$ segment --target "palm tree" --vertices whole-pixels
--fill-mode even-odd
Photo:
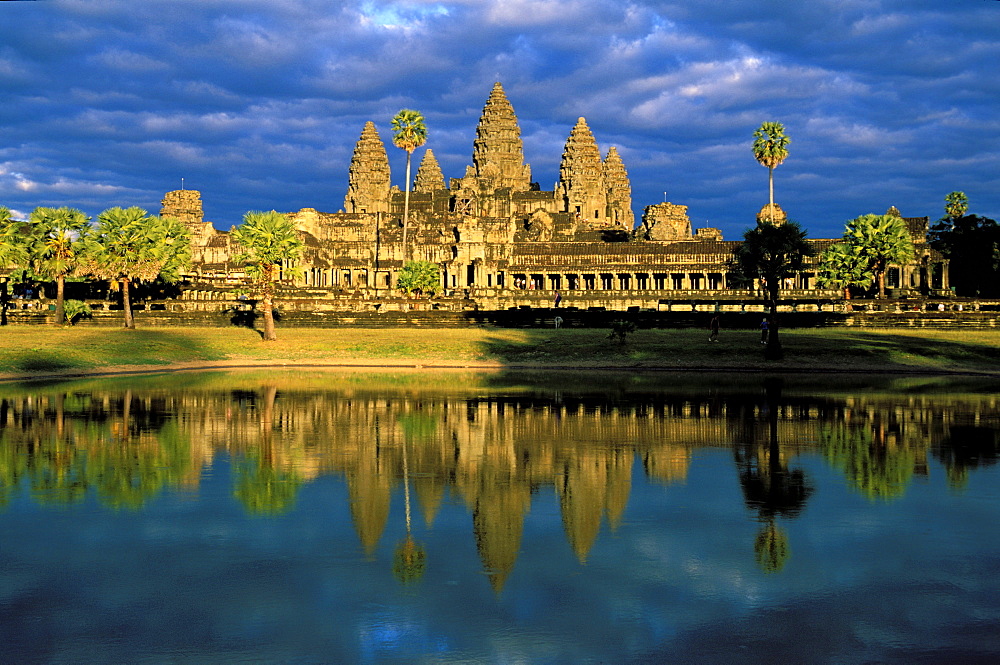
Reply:
[[[440,267],[436,264],[428,261],[410,261],[403,266],[398,279],[397,287],[408,295],[418,290],[423,294],[434,295],[441,287]]]
[[[242,253],[235,257],[236,261],[243,263],[246,274],[255,290],[260,293],[264,320],[263,341],[276,341],[273,309],[277,283],[281,278],[282,269],[294,270],[301,257],[303,245],[294,224],[288,216],[272,210],[268,212],[250,211],[245,214],[242,225],[232,231],[232,241],[242,249]]]
[[[97,227],[89,237],[90,247],[87,260],[80,272],[121,285],[125,329],[136,329],[131,304],[131,284],[142,281],[151,281],[159,277],[167,281],[176,281],[191,258],[189,234],[185,226],[175,219],[152,216],[144,209],[135,206],[127,208],[112,207],[99,214]]]
[[[87,246],[87,236],[90,230],[90,218],[78,209],[63,207],[56,209],[45,207],[38,207],[30,215],[31,232],[30,243],[30,259],[35,273],[56,283],[56,298],[55,325],[62,325],[66,322],[65,311],[65,278],[74,272],[83,260]]]
[[[968,210],[968,198],[962,191],[954,191],[945,196],[945,208],[946,216],[953,220],[964,216]]]
[[[817,283],[821,286],[830,286],[836,288],[843,289],[844,299],[850,299],[850,287],[855,286],[863,288],[869,288],[873,282],[873,275],[867,260],[851,245],[845,242],[840,242],[829,246],[820,256],[820,263],[817,275]]]
[[[791,139],[785,135],[782,123],[776,122],[764,122],[754,133],[753,153],[758,162],[769,169],[769,183],[770,221],[774,223],[774,206],[773,173],[774,168],[781,164],[789,156],[787,147]]]
[[[876,279],[879,298],[885,298],[885,274],[890,264],[903,265],[913,260],[915,252],[912,238],[904,221],[895,215],[884,215],[866,214],[847,222],[844,240],[864,260]]]
[[[393,142],[395,146],[405,150],[407,154],[403,225],[402,260],[405,265],[407,258],[407,244],[409,200],[411,181],[411,159],[413,151],[424,144],[427,139],[427,129],[422,114],[417,111],[409,109],[401,109],[393,118],[391,122],[391,128],[393,132]]]
[[[11,270],[27,263],[27,253],[24,241],[24,223],[12,219],[10,209],[4,206],[0,206],[0,271]],[[9,272],[0,285],[0,325],[7,325],[6,306],[9,298],[8,285],[10,281]]]
[[[778,334],[777,305],[783,280],[792,277],[802,269],[806,258],[814,254],[814,250],[806,239],[806,234],[797,223],[790,221],[779,226],[768,223],[758,223],[756,227],[745,232],[743,241],[734,252],[733,271],[745,281],[757,279],[766,287],[770,317],[770,326],[765,358],[778,359],[784,357]]]

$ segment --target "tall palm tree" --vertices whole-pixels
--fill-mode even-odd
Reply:
[[[31,234],[30,239],[30,259],[35,273],[56,283],[56,298],[55,325],[65,324],[65,278],[76,271],[83,259],[87,246],[87,236],[90,230],[90,218],[78,209],[63,207],[56,209],[45,207],[37,207],[30,215]]]
[[[850,298],[850,287],[855,286],[863,288],[869,288],[873,282],[873,274],[865,257],[853,246],[845,242],[839,242],[828,247],[820,256],[820,263],[817,274],[817,283],[822,286],[829,286],[843,290],[845,300]]]
[[[97,225],[89,239],[91,247],[83,272],[99,279],[105,279],[119,285],[122,291],[125,329],[134,329],[135,325],[131,304],[131,285],[136,282],[151,281],[159,277],[167,281],[176,281],[191,259],[189,232],[184,225],[175,219],[152,216],[144,209],[134,206],[128,208],[112,207],[99,214]]]
[[[263,341],[273,341],[277,339],[275,329],[273,312],[277,281],[281,278],[282,269],[294,270],[301,258],[303,244],[293,223],[288,216],[272,210],[268,212],[250,211],[244,215],[242,225],[233,230],[231,238],[243,251],[235,259],[243,264],[246,274],[255,290],[260,293],[264,320]]]
[[[779,359],[784,356],[778,334],[777,305],[783,280],[792,277],[802,269],[806,257],[814,255],[814,250],[806,239],[806,234],[797,223],[790,221],[779,226],[768,223],[759,223],[752,229],[745,232],[743,241],[734,252],[734,272],[746,281],[758,279],[766,288],[770,313],[770,323],[768,340],[764,356],[769,359]]]
[[[784,134],[784,128],[781,122],[764,122],[754,133],[753,153],[758,162],[769,169],[769,184],[770,222],[774,223],[774,206],[773,173],[774,168],[781,164],[789,156],[787,147],[790,142],[790,138]]]
[[[885,298],[885,274],[890,265],[904,265],[913,259],[915,251],[911,235],[903,219],[894,215],[884,215],[866,214],[847,222],[844,240],[865,260],[877,283],[879,298]]]
[[[407,251],[408,217],[410,188],[411,184],[411,160],[413,151],[424,144],[427,139],[427,130],[423,116],[417,111],[409,109],[402,109],[393,117],[391,124],[394,145],[406,151],[407,155],[404,206],[402,256],[404,265],[408,257]]]

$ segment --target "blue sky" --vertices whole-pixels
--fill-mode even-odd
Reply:
[[[767,199],[767,170],[754,161],[750,148],[754,129],[765,120],[781,121],[792,140],[789,159],[775,170],[775,199],[815,237],[839,237],[846,219],[896,206],[907,216],[942,216],[944,195],[957,188],[969,195],[971,212],[1000,219],[1000,3],[993,0],[735,0],[728,2],[630,0],[449,0],[443,1],[215,0],[39,0],[0,4],[0,203],[23,215],[38,205],[72,205],[94,215],[112,205],[139,205],[157,213],[163,192],[184,186],[202,191],[207,220],[226,230],[251,209],[340,211],[351,153],[366,120],[374,120],[389,148],[394,183],[403,186],[404,155],[389,143],[389,118],[402,107],[419,109],[428,119],[429,141],[447,177],[460,177],[471,158],[475,127],[494,81],[502,82],[521,122],[526,160],[543,189],[553,188],[563,147],[576,118],[585,116],[603,151],[616,145],[631,176],[637,218],[645,205],[667,201],[688,205],[693,225],[721,227],[727,239],[737,239]]]

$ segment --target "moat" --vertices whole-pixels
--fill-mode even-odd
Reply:
[[[641,373],[342,372],[267,370],[0,384],[0,661],[24,663],[447,662],[997,662],[1000,651],[1000,399],[995,381],[972,379]]]

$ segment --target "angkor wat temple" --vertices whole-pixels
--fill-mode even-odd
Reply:
[[[497,310],[528,306],[550,306],[557,293],[563,307],[625,309],[669,309],[674,303],[755,299],[757,290],[736,287],[729,265],[737,241],[725,241],[717,228],[692,229],[686,206],[667,203],[646,206],[640,225],[635,226],[630,183],[624,163],[614,146],[602,158],[596,139],[582,116],[570,131],[563,153],[557,183],[552,191],[541,190],[525,161],[517,117],[500,83],[495,84],[483,110],[473,143],[472,162],[462,177],[446,180],[431,148],[424,150],[410,196],[408,258],[434,262],[442,268],[442,297],[454,307]],[[412,307],[392,288],[403,262],[403,191],[391,184],[388,154],[374,123],[367,122],[353,152],[342,212],[330,213],[307,207],[291,214],[306,243],[304,273],[297,278],[294,295],[319,310],[406,309]],[[166,193],[160,214],[181,219],[192,230],[194,262],[186,298],[228,299],[243,277],[228,235],[204,221],[199,191],[179,190]],[[928,217],[906,218],[918,253],[913,263],[891,268],[886,281],[896,297],[943,294],[948,287],[946,260],[926,243]],[[815,257],[804,271],[784,286],[787,298],[832,302],[842,297],[838,291],[817,288]],[[818,253],[837,240],[813,240]],[[776,205],[774,219],[780,224],[786,214]],[[771,218],[766,204],[760,214]]]

